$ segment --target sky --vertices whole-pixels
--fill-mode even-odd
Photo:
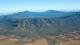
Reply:
[[[80,10],[80,0],[0,0],[0,13],[3,12],[1,13],[8,12],[19,12],[28,10],[29,11],[39,11],[52,10],[58,10],[62,11],[75,10]]]

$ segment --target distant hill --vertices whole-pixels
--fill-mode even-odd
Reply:
[[[3,16],[0,16],[0,35],[14,35],[22,37],[34,37],[32,38],[39,37],[43,37],[49,35],[57,35],[67,33],[67,32],[80,31],[80,27],[79,29],[80,25],[80,12],[64,12],[52,10],[47,10],[49,11],[41,12],[33,12],[27,11],[16,13]]]

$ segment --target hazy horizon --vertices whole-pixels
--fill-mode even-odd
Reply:
[[[40,11],[53,10],[65,11],[69,11],[76,10],[74,11],[79,10],[80,10],[80,5],[79,7],[80,1],[80,0],[0,0],[0,13],[11,13],[15,12],[28,11],[26,10],[31,11]]]

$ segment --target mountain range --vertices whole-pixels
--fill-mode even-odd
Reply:
[[[10,14],[8,14],[1,16],[0,17],[0,35],[5,35],[9,36],[12,35],[19,36],[23,38],[25,37],[32,38],[30,37],[36,38],[43,37],[49,35],[57,35],[67,33],[69,32],[80,31],[80,12],[79,11],[73,12],[67,12],[61,11],[51,10],[47,10],[49,11],[41,12],[33,12],[27,11]]]

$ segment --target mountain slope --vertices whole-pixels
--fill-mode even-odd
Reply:
[[[5,16],[1,16],[0,19],[0,35],[13,35],[23,37],[30,37],[28,38],[34,37],[32,38],[39,37],[43,37],[47,35],[57,35],[67,33],[67,32],[80,31],[80,27],[79,29],[80,25],[80,12],[61,12],[55,11],[49,10],[51,11],[41,12],[31,12],[25,11],[27,12],[21,12],[9,15]]]

